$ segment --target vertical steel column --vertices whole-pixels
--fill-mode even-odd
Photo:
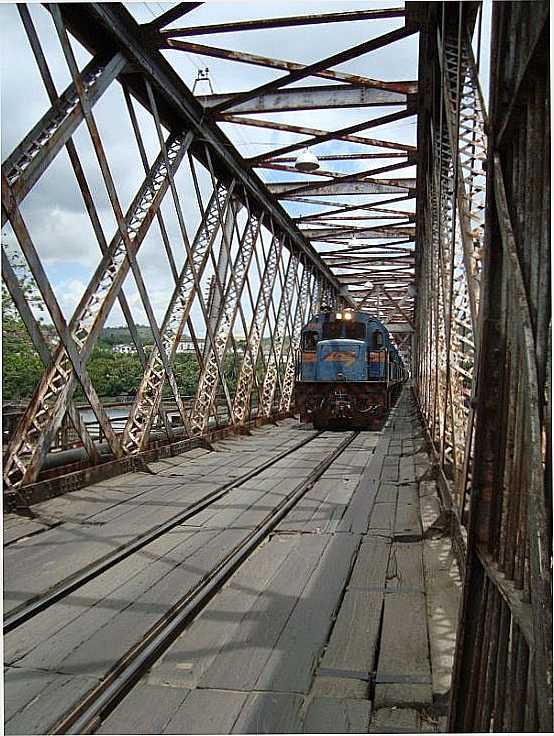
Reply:
[[[224,212],[229,203],[232,187],[228,188],[220,183],[211,198],[202,221],[190,250],[191,258],[186,261],[168,307],[161,331],[165,352],[169,360],[173,359],[196,294],[196,286],[206,265],[209,253],[219,229],[223,225],[220,215],[220,209]],[[137,453],[146,446],[153,421],[159,410],[164,382],[164,369],[158,350],[153,348],[151,355],[124,430],[123,445],[127,453]]]
[[[204,368],[200,376],[192,411],[190,422],[192,433],[201,433],[206,430],[208,419],[208,410],[215,397],[219,378],[216,356],[216,351],[219,364],[223,365],[232,334],[232,332],[255,247],[261,223],[254,217],[250,216],[240,242],[238,252],[232,267],[229,284],[221,301],[220,312],[217,319],[214,323],[215,345],[207,351]]]
[[[217,326],[220,318],[220,314],[222,306],[231,256],[230,250],[235,223],[239,213],[240,203],[235,197],[232,203],[238,205],[235,207],[231,206],[227,209],[223,231],[224,231],[216,265],[210,286],[210,292],[206,301],[207,311],[209,316],[210,332],[215,336],[217,333]],[[204,351],[205,360],[208,353],[212,348],[208,338],[205,342]]]
[[[309,313],[309,304],[312,291],[312,286],[311,282],[313,274],[306,265],[304,265],[299,292],[299,297],[294,322],[292,339],[285,370],[283,382],[283,391],[280,402],[279,408],[280,412],[286,412],[290,411],[295,378],[295,374],[297,354],[299,348],[302,328],[306,321]]]
[[[268,417],[272,414],[273,402],[284,343],[286,323],[291,309],[294,285],[299,264],[299,258],[293,254],[289,262],[281,296],[273,337],[273,350],[269,357],[262,392],[260,410],[261,416]]]
[[[268,316],[271,297],[273,290],[283,247],[283,240],[273,236],[268,254],[249,333],[247,340],[247,346],[241,366],[233,406],[233,413],[238,423],[244,423],[250,404],[251,395],[260,348]]]

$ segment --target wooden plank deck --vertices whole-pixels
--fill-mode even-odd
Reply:
[[[460,584],[448,540],[431,527],[441,513],[409,387],[405,389],[383,433],[361,433],[261,546],[256,550],[99,728],[97,733],[354,733],[439,732],[449,686]],[[48,709],[48,695],[65,687],[82,688],[100,674],[107,650],[118,646],[170,603],[177,587],[192,585],[224,549],[267,513],[338,439],[328,432],[295,454],[293,463],[282,462],[156,542],[140,559],[131,558],[100,582],[93,581],[70,597],[59,620],[36,620],[44,643],[28,648],[26,625],[11,635],[8,648],[7,733],[39,733],[38,708]],[[113,479],[93,518],[109,519],[122,532],[151,506],[156,514],[164,502],[178,504],[186,481],[186,497],[246,467],[275,451],[273,432],[266,430],[251,438],[227,439],[219,453],[199,454],[192,462],[160,461],[155,492],[149,494],[134,477]],[[291,425],[281,429],[279,450],[299,439]],[[78,629],[90,623],[88,638],[77,645]],[[82,491],[72,514],[91,503]],[[52,648],[58,643],[60,668],[52,667]],[[70,515],[60,498],[55,499],[56,513]],[[12,546],[34,549],[32,538]],[[35,535],[47,541],[56,529]],[[112,491],[125,492],[130,507]],[[21,695],[21,682],[26,683],[29,698]],[[101,594],[101,605],[89,606]]]

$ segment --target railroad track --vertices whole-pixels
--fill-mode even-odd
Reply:
[[[207,604],[236,570],[269,535],[285,516],[300,500],[352,442],[359,433],[351,431],[331,452],[314,467],[309,474],[291,491],[237,544],[153,625],[113,666],[101,682],[87,692],[83,698],[71,706],[48,732],[55,734],[78,733],[92,733],[140,678],[153,664],[192,620]],[[264,470],[319,436],[318,433],[265,464]],[[247,476],[251,478],[262,472],[259,467]],[[246,483],[245,477],[228,485]],[[172,520],[174,526],[180,522]]]
[[[322,434],[321,432],[315,432],[303,440],[248,472],[222,485],[196,501],[162,524],[152,528],[109,554],[58,584],[45,593],[14,609],[4,617],[3,628],[4,635],[14,630],[54,604],[62,600],[90,581],[107,571],[208,507],[288,456],[296,452]]]

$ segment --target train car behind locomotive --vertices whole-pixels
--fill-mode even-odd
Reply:
[[[295,398],[301,421],[310,422],[317,428],[338,428],[379,429],[407,376],[407,372],[386,328],[378,319],[362,312],[344,310],[339,312],[324,311],[312,318],[302,331],[300,351],[296,371]]]

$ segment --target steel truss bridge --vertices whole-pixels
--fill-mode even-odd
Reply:
[[[435,460],[434,468],[465,577],[450,708],[451,731],[552,731],[550,169],[549,6],[540,1],[494,3],[490,43],[483,40],[482,6],[478,2],[408,3],[403,7],[197,24],[202,3],[180,3],[140,21],[130,7],[114,4],[18,5],[21,38],[45,94],[44,112],[2,163],[2,276],[45,370],[4,451],[5,499],[32,500],[41,489],[71,488],[213,436],[213,418],[223,404],[230,429],[239,430],[292,412],[295,359],[302,323],[322,306],[364,308],[385,320],[412,371],[413,387]],[[97,264],[72,314],[68,316],[49,277],[41,233],[34,230],[28,204],[39,187],[53,211],[57,205],[56,181],[61,160],[89,227],[88,242],[97,244]],[[144,370],[123,430],[115,430],[87,372],[88,361],[114,307],[121,310]],[[283,57],[291,29],[300,27],[309,34],[329,25],[365,28],[363,41],[315,61],[301,63],[234,49],[247,37],[282,39]],[[226,63],[235,69],[236,91],[194,95],[178,71],[182,54]],[[373,79],[347,63],[391,54],[408,39],[416,40],[419,56],[410,81]],[[199,371],[197,392],[189,403],[180,396],[173,360],[185,330],[195,344]],[[141,264],[141,248],[152,237],[168,271],[163,320],[156,315],[151,277]],[[44,465],[63,427],[72,427],[81,449],[81,461],[54,474]],[[19,249],[57,337],[37,318],[12,255]],[[135,191],[114,174],[113,131],[122,125],[129,134],[124,156]],[[298,124],[301,112],[325,110],[344,117],[344,126],[326,129]],[[103,448],[91,435],[74,403],[78,386],[85,395],[105,439]],[[271,137],[273,148],[260,153],[242,147],[232,132],[250,130]],[[321,166],[314,174],[300,175],[293,165],[300,150],[310,145]],[[149,352],[143,348],[132,312],[137,303],[145,314],[155,342]],[[490,97],[486,108],[478,76],[486,44],[490,57]],[[398,121],[413,121],[418,134],[414,143],[398,140]],[[106,99],[116,98],[120,113],[100,126],[100,111]],[[237,370],[231,381],[225,367],[230,355]],[[100,188],[113,225],[101,214]],[[125,289],[133,282],[137,297],[132,305]],[[167,416],[168,395],[179,421]],[[50,24],[51,40],[44,42],[46,22]]]

